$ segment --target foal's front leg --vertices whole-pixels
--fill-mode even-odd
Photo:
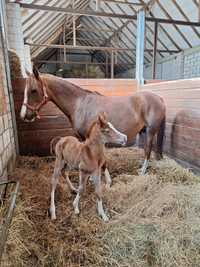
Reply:
[[[101,169],[100,169],[95,173],[94,178],[95,176],[95,191],[97,198],[97,209],[99,216],[103,217],[102,218],[105,222],[109,221],[109,219],[105,213],[104,208],[103,210],[102,197],[102,193],[101,176]]]
[[[57,186],[60,173],[61,169],[63,168],[63,164],[62,160],[61,160],[57,158],[56,158],[54,170],[51,180],[51,184],[52,188],[51,193],[51,198],[50,211],[51,219],[54,220],[56,219],[55,208],[55,194],[56,186]]]
[[[105,162],[102,167],[102,169],[104,172],[106,184],[106,188],[109,189],[110,189],[112,182],[112,180],[109,172],[107,166],[106,162]]]

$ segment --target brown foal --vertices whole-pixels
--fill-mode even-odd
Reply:
[[[97,119],[92,123],[89,129],[85,142],[81,142],[76,138],[71,136],[63,137],[56,143],[55,148],[55,152],[56,158],[54,172],[52,178],[51,205],[50,207],[51,219],[56,219],[55,209],[55,205],[54,196],[56,187],[58,182],[58,178],[60,174],[64,175],[69,186],[71,190],[78,192],[73,203],[75,214],[79,214],[79,202],[81,194],[86,190],[86,186],[88,178],[92,176],[95,187],[95,191],[97,198],[97,208],[99,216],[101,216],[104,221],[108,221],[108,218],[104,211],[102,203],[101,175],[101,169],[105,163],[105,144],[110,142],[122,145],[125,145],[127,141],[127,136],[115,129],[111,123],[107,121],[106,115],[104,112],[99,114]],[[66,168],[68,172],[71,169],[79,169],[79,185],[78,190],[73,186],[66,171],[66,176],[64,170]]]

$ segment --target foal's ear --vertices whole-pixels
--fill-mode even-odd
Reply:
[[[105,112],[101,112],[100,114],[99,112],[98,119],[101,126],[102,128],[106,123],[107,125],[107,114]]]
[[[40,77],[39,72],[35,65],[33,65],[33,73],[36,79],[39,80],[39,75]]]

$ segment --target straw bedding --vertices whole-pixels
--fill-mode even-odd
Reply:
[[[199,178],[170,159],[166,158],[158,163],[153,158],[147,175],[140,177],[137,173],[143,154],[141,150],[133,148],[114,148],[107,151],[110,172],[113,179],[113,185],[109,191],[104,188],[104,205],[110,217],[110,222],[106,224],[101,221],[96,214],[95,198],[92,185],[88,184],[88,197],[84,196],[81,200],[81,213],[78,217],[74,215],[72,204],[74,198],[61,178],[56,194],[57,220],[52,222],[48,216],[47,210],[49,205],[50,179],[53,169],[53,159],[49,158],[25,157],[20,157],[16,168],[12,176],[21,180],[21,189],[6,248],[3,258],[2,266],[55,266],[76,267],[80,266],[103,267],[113,267],[118,266],[122,267],[171,266],[199,266],[200,260],[200,187]],[[73,182],[77,184],[77,173],[73,172],[72,177]]]

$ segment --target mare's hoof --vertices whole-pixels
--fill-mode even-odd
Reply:
[[[52,215],[51,210],[52,209],[48,208],[47,213],[49,218],[50,216],[51,220],[56,220],[56,215]]]
[[[146,174],[146,170],[142,169],[139,169],[138,171],[138,175],[141,175],[142,176]]]

